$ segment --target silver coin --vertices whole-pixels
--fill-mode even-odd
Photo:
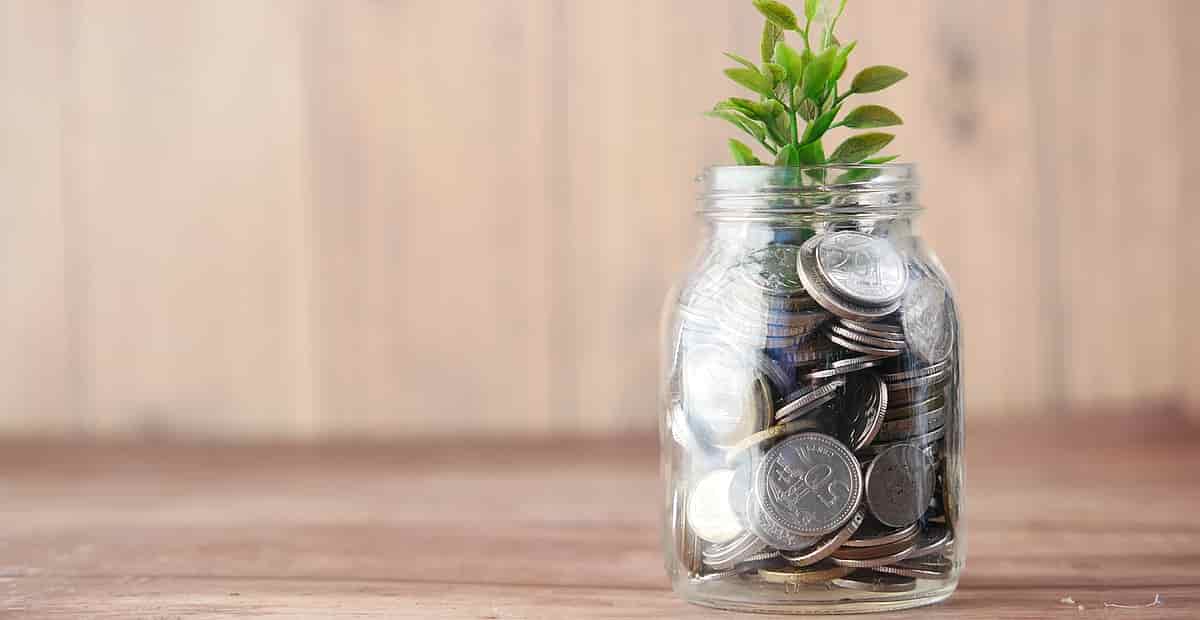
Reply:
[[[880,574],[870,571],[856,571],[845,577],[832,580],[831,583],[838,587],[848,589],[881,593],[896,593],[912,591],[916,588],[916,580],[912,578],[898,575]]]
[[[846,349],[867,355],[879,357],[884,357],[897,356],[903,353],[903,349],[893,348],[883,348],[870,346],[846,339],[834,334],[829,334],[828,337],[830,341]]]
[[[847,423],[843,436],[847,438],[847,444],[853,452],[857,452],[872,442],[881,428],[888,409],[888,394],[884,383],[874,371],[851,374],[846,384],[842,419]]]
[[[831,333],[844,339],[875,347],[887,349],[903,349],[907,346],[906,341],[863,334],[857,332],[838,325],[832,325],[829,329]]]
[[[809,372],[802,377],[807,381],[829,378],[854,372],[877,366],[881,364],[884,358],[872,356],[862,356],[835,361],[827,368]]]
[[[852,517],[861,500],[863,489],[862,475],[858,462],[846,447],[831,437],[817,433],[806,432],[791,436],[778,443],[767,452],[756,475],[755,493],[763,510],[771,520],[800,535],[817,536],[835,531]]]
[[[761,506],[761,500],[755,496],[747,504],[750,529],[753,533],[771,547],[786,551],[794,551],[810,548],[821,540],[820,536],[805,535],[792,530],[773,520]]]
[[[703,564],[718,569],[730,568],[741,559],[762,551],[766,548],[766,544],[759,538],[751,532],[747,531],[736,539],[728,543],[706,549],[702,553]]]
[[[869,524],[864,524],[859,530],[854,537],[846,541],[845,546],[850,547],[875,547],[894,543],[917,536],[920,531],[920,524],[915,522],[908,527],[897,529],[889,528],[872,520]]]
[[[928,366],[924,366],[901,371],[887,372],[882,375],[883,379],[888,382],[898,382],[939,373],[946,369],[949,364],[949,360],[945,360]]]
[[[776,411],[775,416],[777,420],[787,417],[799,412],[807,413],[812,410],[814,403],[831,395],[835,395],[840,388],[845,385],[845,378],[835,378],[823,384],[813,388],[799,390],[790,394],[786,397],[787,403]]]
[[[865,568],[871,568],[893,564],[898,561],[908,558],[915,549],[915,545],[910,545],[888,554],[875,557],[858,558],[840,557],[836,551],[830,558],[835,564],[846,567]]]
[[[935,280],[924,277],[906,292],[901,308],[901,320],[909,347],[915,355],[927,363],[935,363],[948,359],[953,345],[953,329],[948,311],[947,299],[948,295],[944,286]]]
[[[763,424],[770,402],[764,404],[761,397],[760,375],[754,367],[746,362],[746,358],[728,347],[705,345],[690,349],[685,356],[682,372],[682,387],[688,419],[718,446],[732,445],[743,438],[758,431]]]
[[[824,361],[836,353],[836,349],[825,340],[814,340],[803,343],[796,348],[786,349],[776,349],[769,352],[769,356],[784,367],[793,368],[813,365]]]
[[[797,410],[782,418],[777,418],[777,423],[784,424],[798,420],[808,415],[813,412],[821,409],[825,405],[839,397],[837,393],[831,393],[823,396],[806,408]],[[814,428],[821,428],[820,423],[814,422]]]
[[[909,390],[934,385],[948,379],[950,375],[950,368],[945,368],[940,371],[932,374],[923,375],[901,381],[896,381],[888,382],[888,386],[889,390],[896,391]]]
[[[898,441],[929,432],[943,426],[945,422],[945,408],[940,408],[924,414],[895,420],[886,420],[877,437],[879,441],[884,442]]]
[[[874,306],[886,306],[900,300],[904,295],[908,280],[907,264],[889,240],[854,231],[838,231],[816,237],[815,250],[818,268],[825,281],[841,296],[858,303]]]
[[[864,322],[847,319],[841,319],[840,321],[845,327],[864,334],[895,339],[903,339],[904,333],[901,326],[878,322]]]
[[[867,505],[873,516],[882,524],[894,527],[906,527],[917,521],[929,506],[933,491],[933,470],[927,465],[925,453],[916,445],[900,444],[880,452],[868,466],[865,477]]]
[[[735,472],[727,469],[721,469],[712,472],[702,478],[690,492],[687,511],[689,525],[697,536],[705,541],[718,544],[731,542],[743,534],[745,530],[730,504],[730,488]]]
[[[921,401],[900,407],[890,408],[886,417],[885,423],[900,420],[918,415],[923,415],[937,409],[943,408],[945,404],[945,397],[941,394],[935,394],[935,395]]]
[[[949,560],[943,560],[936,562],[927,562],[923,560],[906,560],[887,566],[877,567],[871,570],[882,573],[891,574],[919,579],[938,580],[946,579],[950,576],[953,565]]]
[[[841,318],[855,320],[870,320],[884,317],[896,311],[901,305],[900,299],[888,305],[878,306],[858,303],[851,299],[841,296],[826,282],[817,265],[816,244],[820,241],[820,237],[814,237],[803,245],[799,254],[798,271],[806,289],[814,300],[822,307]]]
[[[939,553],[952,544],[953,538],[951,531],[947,528],[939,526],[931,525],[922,531],[916,543],[914,551],[909,555],[909,559],[913,559],[924,558]]]
[[[864,511],[858,510],[846,525],[837,532],[823,538],[810,549],[800,552],[785,552],[781,554],[784,560],[796,567],[802,567],[811,566],[825,560],[845,543],[861,525],[865,517]]]
[[[872,570],[921,579],[943,579],[949,577],[954,568],[954,562],[936,555],[918,559],[912,558],[896,562],[891,565],[872,568]]]
[[[771,295],[781,296],[803,293],[805,289],[796,271],[799,246],[779,244],[758,249],[748,254],[740,267],[740,272],[745,279],[756,287]]]

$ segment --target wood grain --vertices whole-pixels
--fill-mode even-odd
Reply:
[[[290,617],[537,618],[731,617],[686,606],[669,593],[662,570],[657,529],[659,490],[656,447],[652,437],[636,436],[607,440],[364,444],[318,447],[285,446],[6,444],[0,452],[5,507],[0,508],[1,608],[24,618],[85,617],[212,617],[245,615]],[[1044,425],[1015,424],[999,418],[972,424],[969,431],[968,566],[959,591],[947,605],[896,616],[916,618],[1001,618],[1112,617],[1103,603],[1144,604],[1160,594],[1164,607],[1118,612],[1131,618],[1190,618],[1200,609],[1200,535],[1193,523],[1200,504],[1198,426],[1164,411],[1155,416],[1135,415],[1043,417]]]
[[[744,0],[575,2],[568,0],[421,2],[1,2],[0,113],[7,119],[0,177],[0,281],[0,434],[313,438],[394,435],[607,435],[655,427],[659,304],[694,250],[696,175],[707,165],[726,161],[727,128],[699,113],[737,89],[720,75],[723,49],[755,54],[760,20]],[[1200,412],[1199,339],[1192,328],[1198,278],[1191,164],[1182,154],[1198,123],[1186,113],[1196,101],[1196,45],[1183,29],[1196,11],[1187,0],[1144,2],[1134,19],[1118,0],[1032,2],[862,0],[843,20],[843,38],[863,40],[851,68],[889,61],[910,70],[909,80],[870,99],[902,111],[896,151],[922,166],[923,231],[957,283],[965,324],[967,394],[972,415],[1009,415],[1103,403],[1180,402]]]

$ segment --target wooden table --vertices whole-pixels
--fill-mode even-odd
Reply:
[[[656,445],[651,437],[620,440],[490,444],[235,447],[156,445],[4,445],[0,451],[0,616],[28,618],[212,618],[229,616],[443,618],[745,618],[683,604],[668,591],[658,548]],[[973,424],[968,439],[969,561],[960,591],[948,604],[894,615],[911,618],[1199,618],[1200,602],[1200,430],[1181,418],[1147,412],[1142,418],[1044,417]],[[1163,606],[1144,609],[1105,608],[1103,603],[1146,604],[1158,594]]]

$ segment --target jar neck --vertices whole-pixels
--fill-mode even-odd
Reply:
[[[840,230],[855,230],[888,237],[914,237],[918,235],[918,212],[903,214],[861,216],[839,215],[801,215],[762,217],[724,217],[716,218],[704,215],[709,237],[713,242],[757,246],[773,243],[800,243],[814,235]]]
[[[800,168],[753,166],[722,167],[710,168],[700,180],[706,185],[699,211],[711,221],[760,222],[774,226],[817,225],[839,221],[865,221],[910,219],[921,211],[917,196],[919,184],[914,166],[909,164],[837,165]]]

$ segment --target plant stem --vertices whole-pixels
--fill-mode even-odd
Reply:
[[[799,147],[799,132],[798,123],[799,119],[796,107],[795,90],[790,88],[790,97],[791,105],[786,107],[791,117],[792,138],[792,142],[798,150]]]

